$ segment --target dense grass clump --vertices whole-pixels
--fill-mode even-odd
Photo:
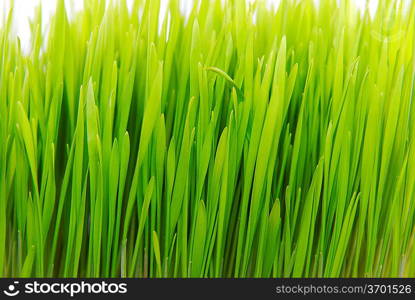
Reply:
[[[42,32],[40,8],[31,23],[32,41],[30,50],[24,53],[13,30],[13,12],[2,22],[0,32],[0,276],[127,277],[188,277],[415,276],[415,90],[415,1],[380,1],[375,14],[355,8],[354,1],[320,0],[282,0],[277,8],[269,8],[262,2],[196,0],[188,17],[181,13],[178,0],[168,1],[166,14],[160,15],[161,1],[136,0],[130,10],[124,0],[102,1],[85,1],[83,10],[68,19],[63,0],[59,0],[47,32]]]

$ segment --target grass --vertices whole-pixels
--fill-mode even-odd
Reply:
[[[320,0],[319,6],[312,0],[283,0],[274,10],[261,2],[202,0],[193,3],[189,16],[183,16],[177,0],[167,2],[167,13],[160,19],[161,1],[136,0],[130,10],[124,1],[85,1],[83,9],[69,19],[63,1],[59,0],[47,32],[42,32],[42,18],[40,8],[31,22],[32,41],[30,51],[23,51],[13,29],[13,10],[0,28],[0,277],[401,277],[415,276],[415,90],[415,1],[380,1],[375,14],[356,8],[353,1]]]

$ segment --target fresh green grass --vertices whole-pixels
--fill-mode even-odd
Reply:
[[[130,11],[124,0],[105,1],[87,0],[83,10],[68,19],[63,0],[59,2],[46,33],[41,31],[43,21],[39,9],[31,23],[32,37],[31,49],[25,53],[13,31],[13,12],[0,26],[0,276],[119,277],[357,277],[415,276],[415,39],[415,1],[381,1],[375,14],[359,10],[349,1],[321,0],[318,6],[311,0],[282,0],[277,9],[270,9],[262,2],[203,0],[195,2],[189,16],[182,15],[177,0],[169,1],[166,15],[159,19],[160,1],[137,0]]]

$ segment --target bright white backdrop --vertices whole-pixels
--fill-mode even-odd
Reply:
[[[42,7],[42,16],[45,21],[43,25],[46,26],[48,20],[55,8],[57,0],[14,0],[15,5],[14,17],[15,15],[15,25],[14,29],[19,37],[20,38],[23,49],[28,49],[30,41],[29,18],[33,17],[35,8],[41,3]],[[78,10],[82,9],[84,0],[65,0],[65,2],[69,16]],[[0,0],[0,27],[4,23],[4,19],[9,9],[9,0]],[[384,0],[352,0],[359,8],[364,9],[366,1],[369,1],[371,11],[375,11],[377,6],[377,1],[386,1]],[[181,7],[184,14],[189,12],[193,0],[181,0]],[[265,0],[269,6],[277,6],[280,0]],[[161,0],[161,15],[164,11],[169,0]],[[127,0],[127,4],[131,7],[133,0]],[[313,0],[317,2],[325,0]],[[245,0],[249,2],[253,0]]]

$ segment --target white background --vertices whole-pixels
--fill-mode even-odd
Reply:
[[[41,3],[42,7],[43,29],[44,31],[47,24],[47,20],[49,19],[55,8],[57,0],[15,0],[14,21],[14,29],[20,39],[23,49],[29,49],[30,41],[29,18],[32,18],[34,14],[34,9]],[[83,0],[65,0],[66,8],[70,17],[75,12],[83,8]],[[0,26],[3,26],[5,17],[9,10],[9,0],[0,0]],[[181,0],[181,7],[184,14],[188,13],[192,4],[193,0]],[[363,9],[367,0],[352,0],[359,8]],[[372,13],[376,8],[378,0],[368,0],[370,5]],[[265,0],[269,6],[277,6],[280,0]],[[169,0],[161,0],[161,15],[164,11]],[[133,0],[127,0],[127,4],[131,7]],[[314,0],[316,2],[323,1],[325,0]],[[250,2],[253,0],[245,0]],[[385,0],[379,0],[381,1],[387,1]]]

